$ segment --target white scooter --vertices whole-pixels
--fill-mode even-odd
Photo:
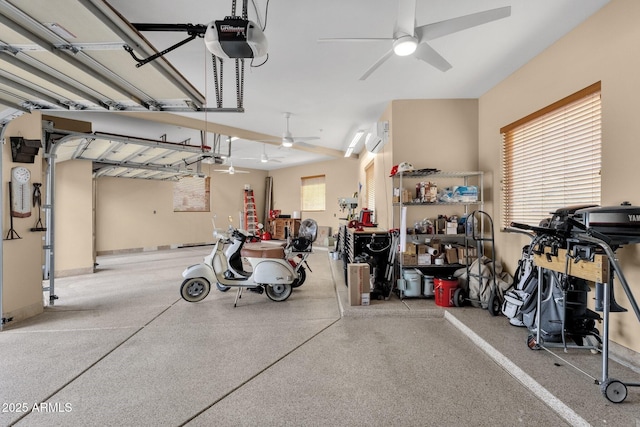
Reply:
[[[244,288],[259,293],[265,292],[272,301],[285,301],[291,294],[292,288],[299,286],[306,277],[302,264],[306,262],[316,232],[317,226],[313,220],[305,220],[312,223],[313,236],[298,238],[293,242],[296,247],[296,259],[285,256],[285,247],[268,243],[254,245],[250,248],[243,247],[248,235],[230,226],[227,234],[214,230],[214,236],[217,240],[211,253],[205,257],[202,263],[190,266],[182,274],[184,280],[180,288],[182,298],[190,302],[202,301],[210,293],[211,284],[215,283],[219,290],[225,291],[235,286],[237,290],[234,306],[235,308]],[[251,271],[244,271],[242,264],[243,257],[251,265]],[[228,241],[232,243],[225,252],[224,246]],[[300,246],[306,242],[304,249]]]

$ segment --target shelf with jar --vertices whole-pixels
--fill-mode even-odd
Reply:
[[[431,169],[398,172],[393,177],[393,191],[392,228],[400,228],[400,252],[396,259],[396,278],[402,277],[404,271],[415,268],[433,275],[447,275],[459,268],[466,268],[478,257],[478,248],[471,238],[472,233],[466,227],[476,226],[475,222],[466,225],[466,220],[472,210],[482,210],[484,201],[483,175],[482,171],[460,172],[443,172]]]

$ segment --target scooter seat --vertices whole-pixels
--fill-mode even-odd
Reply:
[[[257,244],[255,245],[251,245],[251,247],[246,247],[246,246],[241,249],[241,256],[251,258],[269,258],[284,259],[285,255],[284,248],[280,246],[276,246],[269,244]]]

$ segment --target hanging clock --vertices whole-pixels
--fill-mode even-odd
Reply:
[[[30,181],[31,175],[29,170],[24,167],[14,167],[12,170],[11,193],[12,202],[11,211],[11,216],[23,218],[31,216],[31,204]]]

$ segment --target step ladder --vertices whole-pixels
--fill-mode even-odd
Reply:
[[[254,194],[252,189],[244,189],[244,224],[246,230],[256,236],[258,231],[258,226]]]

